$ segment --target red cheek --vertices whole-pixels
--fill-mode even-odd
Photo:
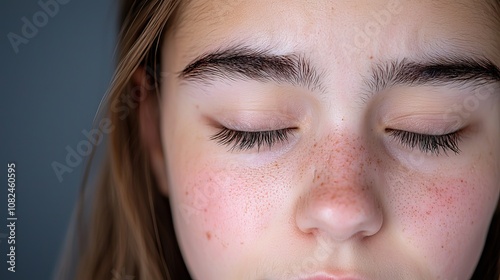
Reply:
[[[217,240],[221,246],[225,248],[234,243],[239,245],[258,237],[258,232],[267,226],[276,213],[275,209],[281,205],[285,196],[285,190],[290,187],[278,178],[283,178],[280,163],[275,163],[259,168],[246,168],[236,165],[216,163],[201,165],[195,175],[187,178],[185,182],[186,187],[183,198],[184,202],[195,212],[190,218],[190,222],[196,225],[197,230],[204,240],[208,241]]]
[[[446,250],[451,249],[459,244],[454,244],[459,236],[473,223],[475,218],[479,215],[480,202],[483,198],[480,193],[476,193],[476,185],[463,178],[444,178],[437,176],[426,177],[421,175],[404,175],[394,182],[389,180],[391,201],[390,205],[394,206],[393,222],[398,225],[405,238],[414,245],[425,244],[431,244]]]

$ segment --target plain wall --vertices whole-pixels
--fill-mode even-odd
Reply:
[[[117,0],[59,0],[59,10],[49,15],[37,1],[1,0],[0,5],[0,55],[1,59],[0,78],[1,91],[0,114],[0,236],[0,279],[51,279],[60,253],[78,194],[84,163],[76,164],[70,173],[64,173],[60,181],[51,164],[57,162],[66,165],[67,147],[76,149],[79,142],[86,139],[82,131],[91,129],[93,117],[110,81],[114,64],[114,52],[116,36]],[[16,273],[7,271],[7,166],[8,162],[15,162],[16,168]],[[16,51],[9,39],[13,33],[25,38]],[[23,33],[24,19],[40,26],[37,31],[27,30]],[[40,2],[54,2],[56,0],[41,0]]]

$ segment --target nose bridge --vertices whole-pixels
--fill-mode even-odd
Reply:
[[[345,215],[351,215],[358,211],[363,211],[363,204],[369,195],[367,183],[367,167],[368,159],[367,150],[363,141],[360,137],[346,136],[341,134],[336,137],[327,137],[326,142],[321,144],[322,150],[318,156],[315,166],[315,175],[310,190],[309,199],[319,206],[323,204],[327,207],[345,208]]]
[[[314,157],[314,176],[307,189],[307,195],[303,199],[298,215],[298,225],[304,232],[321,231],[329,235],[336,240],[344,240],[360,233],[366,235],[374,235],[381,227],[381,214],[377,200],[369,183],[369,168],[370,157],[364,143],[363,138],[357,137],[340,135],[326,137],[320,144],[316,144],[315,151],[310,154]]]
[[[315,167],[315,176],[313,180],[313,185],[320,186],[327,184],[332,184],[337,186],[346,185],[356,185],[363,184],[361,181],[366,177],[367,165],[369,161],[369,157],[363,138],[341,133],[338,135],[332,135],[325,138],[316,148],[314,152],[313,166]]]

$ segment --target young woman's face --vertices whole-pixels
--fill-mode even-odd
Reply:
[[[183,4],[164,40],[162,63],[161,131],[169,181],[168,190],[180,247],[194,279],[466,279],[471,276],[479,259],[492,215],[497,207],[500,187],[500,76],[494,65],[500,65],[499,15],[485,1],[385,1],[291,1],[195,0]]]

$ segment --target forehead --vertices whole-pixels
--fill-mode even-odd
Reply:
[[[423,52],[467,52],[488,57],[500,65],[500,17],[497,0],[458,0],[435,1],[377,0],[342,1],[318,0],[314,1],[294,0],[277,0],[273,1],[261,0],[246,1],[242,0],[190,0],[182,2],[169,37],[173,43],[182,45],[183,56],[192,57],[225,45],[246,44],[250,43],[276,49],[278,53],[301,51],[305,53],[330,51],[337,53],[354,46],[371,55],[400,55],[408,57]],[[317,42],[331,42],[322,48]],[[368,48],[363,41],[368,41]]]

